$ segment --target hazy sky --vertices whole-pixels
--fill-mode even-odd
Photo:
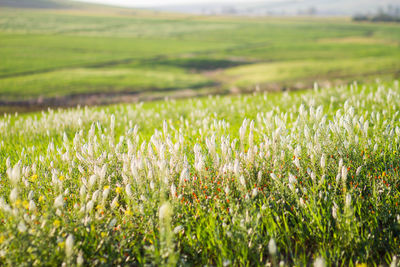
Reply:
[[[80,0],[78,1],[87,2],[98,3],[116,5],[124,6],[139,7],[147,7],[162,6],[178,4],[187,4],[208,3],[213,3],[217,2],[219,3],[246,2],[250,2],[249,0],[219,0],[215,1],[209,0]],[[282,0],[251,0],[251,2],[275,2]]]

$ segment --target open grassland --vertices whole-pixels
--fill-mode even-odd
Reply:
[[[72,265],[174,265],[189,266],[198,265],[237,266],[275,264],[305,266],[314,262],[348,266],[359,264],[397,264],[394,256],[400,254],[400,157],[400,90],[398,81],[386,83],[347,86],[306,91],[209,98],[112,106],[103,108],[84,108],[19,115],[4,115],[0,120],[0,155],[4,160],[0,161],[0,264],[13,266]]]
[[[395,24],[355,23],[343,18],[269,18],[202,17],[198,16],[167,14],[145,11],[98,7],[84,8],[72,8],[50,10],[0,8],[0,101],[15,101],[60,96],[101,93],[135,93],[155,91],[172,91],[175,96],[183,89],[207,90],[216,93],[246,90],[256,87],[267,90],[273,85],[291,87],[295,83],[303,83],[303,88],[314,81],[366,79],[370,77],[398,77],[400,68],[400,26]]]

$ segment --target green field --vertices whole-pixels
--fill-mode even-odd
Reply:
[[[358,266],[399,266],[400,240],[400,24],[352,22],[347,18],[279,17],[246,17],[199,16],[107,7],[47,0],[0,0],[13,8],[0,7],[0,113],[0,183],[0,266]],[[77,107],[33,112],[46,107],[81,105]],[[115,103],[107,106],[87,106]]]
[[[83,108],[19,115],[4,115],[0,120],[0,178],[0,264],[12,266],[106,265],[221,266],[308,266],[316,262],[321,266],[375,266],[380,264],[396,266],[396,257],[400,252],[400,183],[399,177],[400,157],[400,94],[399,81],[385,83],[353,85],[328,89],[322,88],[301,92],[270,93],[154,102],[95,108]]]
[[[263,90],[293,86],[300,83],[303,89],[315,82],[365,80],[376,77],[398,77],[400,68],[400,26],[396,24],[355,23],[346,18],[258,18],[206,17],[157,13],[157,12],[98,7],[78,8],[47,10],[1,8],[0,14],[0,101],[13,101],[83,94],[106,93],[119,93],[166,92],[170,95],[179,96],[181,89],[205,90],[215,93],[243,90],[250,91],[257,87]]]

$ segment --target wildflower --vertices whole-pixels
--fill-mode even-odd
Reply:
[[[360,173],[362,169],[362,166],[359,166],[356,171],[356,172],[357,177]]]
[[[346,183],[348,171],[346,166],[342,166],[341,173],[342,181],[344,185]]]
[[[332,217],[335,219],[337,219],[337,207],[335,203],[334,204],[332,208]]]
[[[351,195],[349,194],[347,194],[345,198],[345,205],[348,209],[350,207],[351,203]]]
[[[106,200],[108,196],[110,191],[110,187],[109,186],[105,186],[104,189],[103,193],[102,194],[103,200]]]
[[[275,256],[277,252],[277,247],[274,239],[272,238],[271,238],[268,244],[268,248],[270,255]]]
[[[120,194],[122,191],[123,190],[122,187],[118,186],[115,188],[115,192],[118,194]]]
[[[242,174],[239,178],[239,180],[242,186],[245,187],[246,187],[246,181],[243,175]]]
[[[53,226],[57,228],[57,226],[58,228],[61,224],[60,220],[56,219],[53,223]]]
[[[116,196],[113,200],[111,204],[111,208],[114,209],[119,207],[118,198],[118,196]]]
[[[10,199],[11,203],[17,202],[16,201],[18,198],[18,190],[19,189],[15,188],[11,191],[10,195]]]
[[[175,227],[173,231],[175,233],[173,234],[177,234],[180,233],[184,231],[184,227],[181,225],[179,225]]]
[[[21,177],[21,172],[20,165],[17,163],[14,167],[7,170],[7,172],[11,182],[14,186],[17,185]]]
[[[65,242],[65,253],[67,258],[71,257],[73,253],[74,239],[74,238],[72,234],[69,234]]]
[[[64,249],[65,247],[65,242],[63,241],[61,242],[60,242],[57,244],[60,249]]]
[[[129,208],[125,211],[125,215],[128,216],[132,216],[133,214],[133,213]]]
[[[174,198],[176,195],[176,188],[174,184],[172,184],[170,188],[172,198]]]
[[[317,257],[314,262],[314,267],[324,267],[326,266],[326,262],[325,262],[324,258],[320,257]]]
[[[35,174],[31,176],[30,179],[31,182],[35,182],[38,178],[38,175]]]
[[[255,187],[252,191],[252,198],[255,198],[256,197],[258,193],[258,189],[256,188]]]
[[[77,266],[82,266],[84,263],[84,259],[81,251],[78,255],[77,260]]]
[[[94,206],[94,204],[93,200],[90,200],[86,205],[86,212],[89,213],[90,213]]]
[[[163,220],[170,217],[172,214],[172,208],[170,204],[168,203],[170,202],[165,202],[159,209],[159,216],[160,220]]]
[[[398,266],[397,263],[398,261],[396,256],[393,256],[392,261],[390,265],[390,267],[394,267]]]
[[[27,229],[27,227],[23,221],[20,221],[18,225],[18,231],[21,232],[21,233],[26,231]]]
[[[326,155],[324,154],[322,154],[321,159],[320,166],[321,164],[321,169],[324,170],[325,170],[326,164]]]
[[[64,196],[60,195],[57,197],[56,198],[54,202],[54,206],[55,208],[59,208],[63,207],[64,203],[63,197]]]
[[[125,191],[128,197],[132,197],[132,192],[130,184],[127,184],[125,187]]]

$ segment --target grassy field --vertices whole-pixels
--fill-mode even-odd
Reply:
[[[232,90],[251,90],[256,87],[267,90],[273,85],[289,87],[296,83],[303,83],[305,87],[315,81],[329,81],[337,79],[345,82],[356,79],[363,80],[373,77],[397,77],[400,69],[400,26],[396,24],[355,23],[345,18],[259,18],[203,17],[187,15],[161,14],[157,12],[96,7],[75,9],[22,9],[0,8],[0,101],[13,101],[81,94],[104,93],[126,93],[171,90],[178,96],[180,90],[190,88],[195,90],[208,89],[216,93]]]
[[[98,265],[239,266],[255,265],[308,266],[315,263],[319,266],[374,266],[379,264],[397,266],[396,257],[400,252],[400,182],[399,178],[400,94],[399,81],[329,88],[321,88],[300,92],[270,93],[155,102],[95,108],[83,108],[18,115],[4,115],[0,120],[0,155],[3,159],[0,163],[0,264],[12,266]]]
[[[0,266],[212,266],[397,266],[400,253],[400,87],[398,78],[400,67],[400,24],[355,23],[345,18],[263,18],[205,17],[72,4],[67,7],[59,0],[49,9],[0,8],[0,111],[5,111],[0,120]],[[95,107],[80,107],[19,114],[10,112],[10,105],[25,105],[26,111],[33,108],[25,104],[60,99],[54,105],[68,105],[67,99],[102,97],[120,103],[127,94],[139,102],[143,95],[152,100],[172,96],[170,100]],[[220,95],[177,100],[173,97],[232,92],[252,94]],[[31,2],[0,0],[13,6]],[[44,7],[49,0],[40,0],[33,6]]]

